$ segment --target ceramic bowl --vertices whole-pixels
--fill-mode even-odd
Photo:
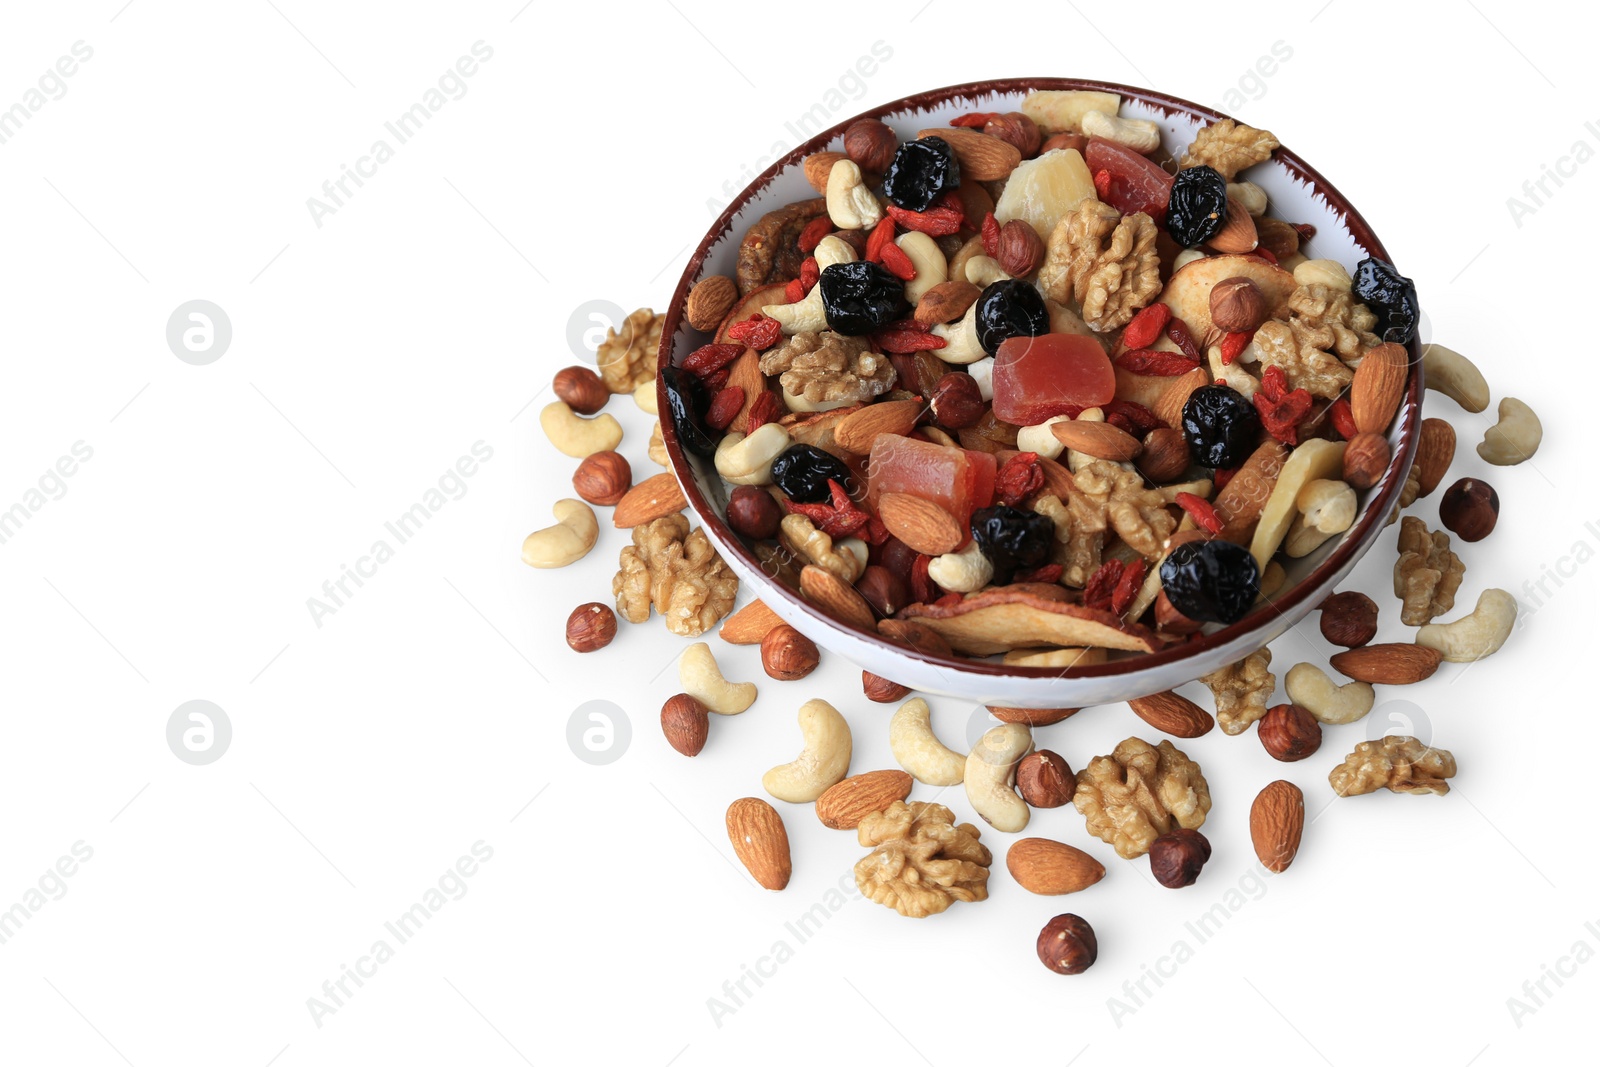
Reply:
[[[1390,433],[1392,461],[1380,483],[1366,493],[1353,527],[1309,556],[1287,562],[1287,580],[1279,592],[1232,626],[1208,626],[1202,636],[1150,654],[1115,654],[1102,665],[1068,669],[1013,667],[999,661],[925,655],[837,622],[765,572],[758,557],[724,522],[727,492],[711,461],[684,452],[668,419],[662,419],[666,450],[695,518],[748,590],[822,647],[878,675],[923,692],[945,694],[994,705],[1041,708],[1080,707],[1123,700],[1170,689],[1239,660],[1283,634],[1330,594],[1379,538],[1396,503],[1417,444],[1422,386],[1419,354],[1414,340],[1409,385]],[[738,246],[746,229],[768,211],[816,195],[804,178],[801,161],[812,152],[841,149],[843,130],[859,117],[881,118],[906,140],[922,128],[943,126],[965,111],[1015,111],[1028,91],[1036,89],[1090,89],[1121,94],[1123,116],[1152,119],[1160,125],[1167,149],[1180,152],[1200,126],[1227,117],[1211,109],[1147,89],[1085,80],[1041,78],[977,82],[928,91],[850,117],[779,159],[733,200],[700,241],[673,294],[664,326],[660,361],[677,363],[709,338],[688,326],[681,313],[689,289],[705,274],[732,274]],[[1368,254],[1394,262],[1357,210],[1327,180],[1287,147],[1251,170],[1247,177],[1267,190],[1273,216],[1316,225],[1312,256],[1337,260],[1350,270]]]

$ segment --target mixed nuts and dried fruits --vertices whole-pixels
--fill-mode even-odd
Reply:
[[[1271,216],[1269,195],[1248,176],[1280,147],[1273,134],[1225,119],[1205,127],[1174,159],[1154,122],[1124,115],[1114,93],[1039,90],[1010,113],[969,113],[906,140],[879,119],[859,119],[842,134],[842,149],[808,156],[803,172],[819,196],[768,212],[743,235],[733,275],[706,275],[688,293],[682,317],[708,340],[660,373],[661,411],[653,385],[664,316],[640,308],[606,336],[593,370],[565,368],[539,420],[556,449],[581,460],[554,526],[528,535],[522,558],[534,567],[568,566],[596,543],[595,504],[631,533],[612,583],[617,609],[585,603],[567,621],[568,646],[586,654],[610,645],[619,624],[661,615],[672,633],[760,646],[763,671],[776,681],[804,680],[821,661],[817,646],[758,600],[733,613],[739,580],[683,512],[688,504],[671,472],[635,484],[607,398],[625,392],[658,420],[649,458],[666,467],[663,421],[684,451],[710,460],[726,485],[726,522],[771,576],[838,623],[935,656],[1001,657],[1005,664],[1061,671],[1163,649],[1241,620],[1285,586],[1286,566],[1353,528],[1364,498],[1391,469],[1389,434],[1407,390],[1420,309],[1412,282],[1375,257],[1346,267],[1308,253],[1316,228]],[[1021,833],[1034,810],[1073,805],[1093,836],[1126,860],[1148,855],[1153,878],[1171,889],[1195,883],[1213,851],[1202,831],[1213,801],[1201,766],[1172,743],[1131,737],[1073,770],[1033,734],[1079,710],[990,708],[1000,721],[965,754],[936,737],[927,703],[893,680],[862,672],[865,698],[892,705],[890,752],[899,767],[853,775],[850,721],[821,698],[800,706],[801,753],[761,778],[768,795],[787,804],[814,804],[819,820],[872,850],[854,868],[863,895],[913,918],[987,898],[992,857],[978,830],[940,804],[910,799],[914,784],[964,788],[971,807],[995,832]],[[1356,722],[1374,707],[1376,686],[1406,685],[1498,651],[1517,622],[1514,598],[1490,588],[1468,615],[1447,623],[1466,570],[1448,535],[1409,513],[1400,520],[1393,588],[1414,643],[1377,643],[1380,607],[1359,592],[1327,597],[1318,619],[1342,685],[1312,662],[1289,668],[1281,704],[1267,648],[1203,677],[1216,713],[1170,690],[1128,702],[1145,725],[1176,739],[1256,731],[1265,752],[1285,764],[1317,755],[1325,728]],[[1413,736],[1363,741],[1327,776],[1334,793],[1448,793],[1455,757]],[[682,653],[679,692],[660,709],[665,740],[691,758],[708,743],[713,715],[739,715],[756,701],[756,684],[727,680],[703,640]],[[1085,890],[1107,874],[1099,859],[1065,842],[1025,837],[1011,844],[1005,866],[1024,890],[1049,896]],[[727,809],[733,850],[762,887],[782,890],[792,871],[785,821],[771,803],[746,796]],[[1261,790],[1248,816],[1256,857],[1270,872],[1285,871],[1301,846],[1306,801],[1298,785],[1276,780]],[[1468,476],[1443,492],[1439,524],[1468,544],[1491,535],[1501,506],[1493,486]],[[1507,397],[1477,452],[1488,464],[1512,465],[1534,455],[1543,431],[1528,405]],[[1430,417],[1390,522],[1441,484],[1455,456],[1455,430]],[[1461,354],[1430,344],[1422,360],[1426,385],[1475,413],[1488,409],[1488,382]],[[1078,974],[1096,961],[1096,934],[1081,916],[1063,913],[1044,925],[1036,952],[1051,971]]]

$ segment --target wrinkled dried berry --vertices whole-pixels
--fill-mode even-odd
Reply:
[[[942,138],[928,137],[900,144],[885,176],[883,186],[886,197],[899,207],[916,212],[926,211],[943,192],[960,186],[960,168],[952,147]]]
[[[700,379],[690,372],[678,367],[667,367],[661,371],[668,403],[668,412],[681,446],[695,454],[707,457],[714,455],[718,440],[706,430],[704,420],[711,401],[709,393]]]
[[[1181,247],[1195,247],[1214,236],[1222,227],[1227,211],[1226,180],[1212,167],[1201,165],[1180,170],[1172,183],[1168,205],[1166,224],[1169,234]]]
[[[1385,342],[1408,344],[1416,332],[1421,313],[1413,280],[1399,274],[1387,261],[1369,257],[1358,263],[1352,284],[1352,294],[1379,317],[1378,332]]]
[[[979,298],[976,313],[976,327],[979,343],[988,355],[993,356],[1002,342],[1011,337],[1021,336],[1036,337],[1048,333],[1050,328],[1049,312],[1038,289],[1027,281],[1010,279],[994,282],[985,288]]]
[[[1009,583],[1015,571],[1033,568],[1045,563],[1055,542],[1054,522],[1047,516],[1010,506],[1001,505],[975,510],[972,515],[970,526],[972,535],[980,550],[993,566],[995,573],[994,581],[998,586]]]
[[[1174,549],[1161,564],[1160,573],[1163,590],[1174,608],[1190,619],[1200,622],[1233,623],[1244,617],[1255,603],[1259,590],[1259,568],[1248,549],[1227,540],[1188,541]]]
[[[1194,391],[1185,405],[1182,414],[1183,431],[1195,462],[1211,468],[1234,468],[1243,463],[1257,445],[1261,429],[1260,417],[1251,401],[1227,386],[1209,384]]]
[[[791,500],[798,503],[819,503],[832,499],[828,482],[831,478],[844,486],[850,479],[849,469],[836,457],[812,445],[794,444],[779,455],[771,469],[774,484]]]
[[[906,310],[904,283],[880,264],[866,261],[831,265],[821,272],[820,280],[823,306],[829,328],[841,334],[857,336],[874,332],[901,318]]]

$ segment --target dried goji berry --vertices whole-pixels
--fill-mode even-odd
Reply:
[[[921,603],[932,603],[942,595],[942,590],[929,576],[929,566],[933,557],[926,554],[918,554],[913,562],[910,572],[909,583],[914,601]]]
[[[872,516],[857,506],[850,498],[846,490],[835,479],[828,479],[831,503],[798,503],[787,499],[784,504],[789,512],[805,515],[821,531],[834,538],[849,537],[865,529]]]
[[[898,245],[891,242],[883,246],[881,264],[897,277],[904,281],[910,281],[916,277],[916,269],[910,258]]]
[[[1116,358],[1115,365],[1132,373],[1153,376],[1176,376],[1186,374],[1201,365],[1198,357],[1191,357],[1183,354],[1156,350],[1147,348],[1126,352]]]
[[[890,538],[889,530],[875,514],[870,519],[860,535],[870,545],[875,547],[884,545]]]
[[[809,255],[828,234],[832,232],[833,226],[831,219],[825,214],[814,219],[803,228],[797,240],[798,250]]]
[[[1253,337],[1253,333],[1241,331],[1226,334],[1220,345],[1220,355],[1224,365],[1230,365],[1251,341]]]
[[[814,256],[809,256],[802,263],[799,279],[807,294],[820,278],[821,269],[818,262]]]
[[[951,592],[944,595],[932,602],[937,606],[952,606],[961,603],[964,598],[962,594],[958,592]]]
[[[907,210],[891,202],[886,207],[887,214],[904,229],[922,232],[934,237],[945,236],[958,233],[964,221],[964,209],[959,196],[952,190],[946,190],[927,211],[919,212]]]
[[[723,388],[716,394],[708,408],[704,421],[712,429],[725,430],[742,408],[746,393],[742,386],[728,386]]]
[[[1214,535],[1220,534],[1225,526],[1210,502],[1194,494],[1181,492],[1174,496],[1174,502],[1192,518],[1198,526]]]
[[[731,375],[731,366],[724,366],[704,378],[704,383],[708,393],[714,395],[727,385]]]
[[[1147,348],[1155,344],[1173,315],[1167,304],[1157,303],[1148,306],[1138,312],[1126,326],[1122,335],[1122,344],[1127,349],[1136,349]]]
[[[803,300],[806,294],[805,286],[800,279],[796,278],[787,283],[785,287],[785,295],[787,303],[797,303]]]
[[[1252,399],[1260,417],[1263,429],[1279,441],[1292,446],[1298,444],[1298,424],[1308,415],[1314,401],[1308,391],[1302,388],[1285,393],[1275,398],[1268,395],[1264,387]]]
[[[1275,364],[1269,364],[1263,371],[1260,377],[1260,387],[1259,392],[1272,401],[1281,400],[1288,390],[1288,382],[1286,374],[1282,366]]]
[[[892,323],[884,329],[871,335],[871,342],[882,352],[893,355],[941,349],[947,346],[947,340],[930,332],[930,327],[917,322],[913,318]]]
[[[1257,247],[1252,253],[1274,265],[1278,265],[1278,260],[1276,256],[1265,247]]]
[[[1107,611],[1111,605],[1111,598],[1124,570],[1124,563],[1118,559],[1111,559],[1105,561],[1090,577],[1085,585],[1083,593],[1083,606]]]
[[[1144,558],[1137,558],[1125,566],[1122,574],[1112,594],[1110,606],[1112,611],[1120,616],[1128,611],[1139,592],[1146,576],[1148,565]]]
[[[1093,176],[1093,181],[1099,200],[1108,200],[1111,188],[1112,177],[1108,169],[1100,169]]]
[[[895,232],[895,223],[893,219],[886,217],[877,224],[868,236],[863,256],[867,260],[873,262],[881,262],[883,249],[888,245],[893,243]]]
[[[683,360],[682,368],[703,379],[732,362],[744,351],[744,344],[709,344],[702,346],[691,353]]]
[[[981,128],[997,117],[997,113],[983,112],[975,112],[959,116],[950,120],[949,126],[963,128]]]
[[[1317,229],[1315,225],[1307,223],[1291,224],[1298,233],[1301,245],[1308,243],[1316,237]]]
[[[748,425],[747,432],[752,433],[761,426],[774,421],[779,417],[779,406],[778,397],[770,391],[765,391],[755,399],[748,413],[747,419]]]
[[[1165,331],[1168,338],[1187,356],[1197,361],[1202,358],[1188,327],[1181,319],[1173,319],[1167,325]]]
[[[1015,507],[1045,485],[1045,474],[1036,452],[1021,452],[1007,460],[1000,468],[996,475],[994,492],[995,500],[1000,504]]]
[[[1062,565],[1057,563],[1051,563],[1027,570],[1019,570],[1013,574],[1013,583],[1038,583],[1053,584],[1059,581],[1064,569]]]
[[[1330,407],[1330,418],[1336,430],[1345,440],[1349,440],[1356,436],[1358,432],[1353,416],[1352,406],[1348,398],[1340,396]]]
[[[995,216],[992,211],[985,214],[980,231],[981,245],[986,255],[993,257],[997,255],[1000,236],[1000,227]]]
[[[764,350],[771,347],[781,339],[781,324],[776,320],[758,313],[751,315],[748,319],[731,325],[726,332],[728,337],[758,351]]]
[[[1219,492],[1238,472],[1237,468],[1230,469],[1218,469],[1214,470],[1212,478],[1214,489]]]
[[[1163,421],[1150,410],[1137,402],[1117,399],[1102,405],[1102,410],[1109,422],[1113,417],[1118,417],[1131,426],[1130,432],[1141,438],[1146,434],[1164,425]]]

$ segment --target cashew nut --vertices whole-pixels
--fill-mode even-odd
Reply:
[[[930,332],[946,340],[946,347],[932,350],[934,355],[947,363],[961,365],[974,363],[989,356],[978,341],[976,326],[977,301],[973,303],[961,319],[954,323],[943,323],[934,326]]]
[[[987,402],[993,402],[993,377],[995,361],[994,357],[987,357],[974,363],[968,365],[968,373],[978,386],[981,399]]]
[[[1101,341],[1100,335],[1096,334],[1073,309],[1061,304],[1046,296],[1045,303],[1049,319],[1049,333],[1085,336]]]
[[[1471,613],[1451,623],[1444,624],[1436,623],[1422,626],[1415,639],[1416,644],[1439,651],[1446,662],[1463,663],[1487,657],[1500,649],[1514,628],[1517,616],[1516,598],[1504,590],[1491,588],[1482,593]]]
[[[1081,129],[1085,136],[1102,138],[1113,141],[1142,154],[1154,151],[1161,146],[1160,127],[1151,120],[1123,118],[1092,109],[1083,115]]]
[[[1173,274],[1193,262],[1206,258],[1206,253],[1197,248],[1189,248],[1181,250],[1175,257],[1173,263]]]
[[[902,705],[891,718],[889,736],[891,752],[898,763],[918,781],[928,785],[946,787],[962,783],[967,759],[941,743],[932,731],[930,706],[921,698],[913,698]]]
[[[996,259],[986,255],[976,255],[966,260],[965,273],[967,280],[981,290],[998,281],[1011,280],[1012,276],[1005,272]]]
[[[643,411],[651,415],[659,415],[655,378],[640,384],[633,392],[633,398],[637,406]]]
[[[970,541],[966,547],[957,552],[944,554],[931,559],[928,569],[929,577],[947,591],[964,593],[977,591],[987,585],[994,576],[993,565],[982,552],[975,541]]]
[[[790,444],[789,430],[777,423],[766,423],[749,435],[730,433],[724,436],[715,453],[714,464],[719,474],[729,483],[739,485],[763,485],[771,483],[771,468],[774,461]]]
[[[836,543],[832,537],[818,529],[809,517],[795,512],[784,517],[780,524],[783,539],[809,562],[818,566],[848,584],[854,584],[865,568],[868,554],[865,542],[857,538],[845,538]]]
[[[1214,381],[1220,379],[1223,383],[1247,398],[1253,398],[1259,386],[1259,380],[1241,365],[1246,362],[1253,362],[1258,358],[1258,354],[1249,352],[1253,345],[1248,346],[1233,363],[1223,363],[1220,346],[1211,346],[1207,351],[1208,360]]]
[[[1268,204],[1267,193],[1258,185],[1249,181],[1229,182],[1226,187],[1226,195],[1231,199],[1238,201],[1252,217],[1259,217],[1265,214]]]
[[[1077,473],[1081,468],[1092,462],[1096,461],[1096,457],[1076,450],[1067,449],[1066,454],[1066,462],[1068,467],[1073,473]],[[1106,422],[1103,410],[1097,406],[1083,411],[1072,421],[1087,422]]]
[[[819,332],[828,328],[819,284],[814,286],[802,301],[790,304],[764,305],[761,310],[763,314],[778,321],[784,335],[789,336],[802,332]],[[857,257],[854,249],[840,238],[830,235],[821,241],[813,252],[820,270],[831,266],[855,261]]]
[[[1064,449],[1064,445],[1055,438],[1049,427],[1057,423],[1072,421],[1068,415],[1057,415],[1037,425],[1021,427],[1017,435],[1017,447],[1019,451],[1036,453],[1044,458],[1057,459]]]
[[[882,218],[882,210],[876,198],[864,183],[860,166],[848,159],[839,159],[830,170],[825,194],[828,216],[839,230],[853,230],[872,229]]]
[[[852,751],[851,733],[847,721],[831,704],[814,698],[801,706],[798,717],[804,746],[795,761],[769,769],[762,778],[763,787],[775,798],[794,803],[814,802],[827,788],[846,778]]]
[[[1321,285],[1337,290],[1350,291],[1353,279],[1341,263],[1331,259],[1309,259],[1293,268],[1293,277],[1297,286]]]
[[[683,691],[703,704],[708,711],[723,715],[736,715],[748,709],[757,697],[757,688],[753,682],[733,683],[724,678],[708,644],[704,642],[697,642],[686,647],[679,658],[678,667],[680,682]]]
[[[1321,723],[1331,725],[1344,724],[1357,721],[1371,712],[1375,699],[1375,692],[1371,684],[1353,681],[1341,686],[1336,685],[1323,670],[1310,663],[1300,663],[1291,668],[1284,681],[1285,689],[1293,703],[1305,708]]]
[[[1464,356],[1440,344],[1428,344],[1425,349],[1422,359],[1426,388],[1442,393],[1454,400],[1465,410],[1476,413],[1486,410],[1490,397],[1489,387],[1480,370]]]
[[[553,511],[557,524],[530,534],[525,538],[522,549],[522,559],[528,565],[543,569],[564,567],[584,557],[594,546],[598,537],[598,524],[593,510],[584,502],[574,499],[561,499],[554,504]]]
[[[565,402],[556,401],[543,408],[540,414],[540,424],[547,436],[559,451],[574,458],[584,458],[597,452],[614,450],[622,440],[623,432],[617,420],[610,413],[602,413],[592,418],[579,417]]]
[[[966,760],[963,779],[970,804],[985,821],[1001,832],[1013,833],[1022,830],[1030,819],[1030,809],[1013,788],[1017,763],[1034,748],[1030,728],[1018,722],[993,727],[982,736]]]
[[[1288,557],[1297,559],[1308,555],[1335,536],[1335,532],[1323,531],[1308,523],[1307,518],[1304,514],[1297,514],[1291,522],[1282,542],[1283,550]]]
[[[1537,415],[1527,404],[1513,397],[1505,397],[1498,406],[1498,422],[1485,433],[1484,439],[1477,447],[1478,454],[1484,461],[1501,466],[1516,465],[1532,457],[1542,441],[1542,425]]]
[[[1304,517],[1308,526],[1329,534],[1341,533],[1348,529],[1355,519],[1357,500],[1354,490],[1343,481],[1331,479],[1315,479],[1302,486],[1296,497],[1296,505]]]
[[[904,285],[905,300],[914,307],[929,289],[948,280],[948,264],[945,256],[932,237],[919,231],[909,231],[897,239],[896,243],[907,256],[915,270],[915,276]]]

